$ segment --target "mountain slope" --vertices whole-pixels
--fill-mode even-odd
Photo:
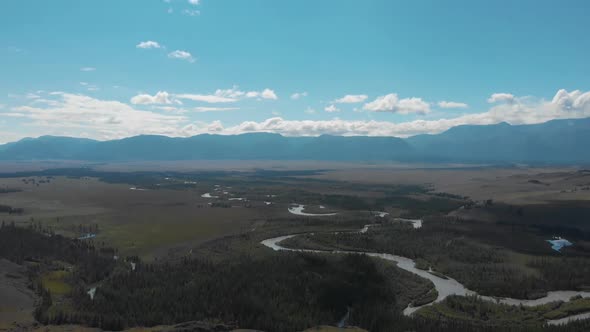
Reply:
[[[395,161],[505,163],[590,163],[590,118],[571,120],[556,120],[541,124],[512,126],[506,123],[483,126],[459,126],[437,135],[420,135],[405,139],[393,137],[348,137],[324,135],[317,137],[287,137],[271,133],[254,133],[238,135],[212,135],[206,134],[185,138],[176,138],[152,135],[145,135],[116,140],[104,141],[64,137],[44,136],[35,139],[27,138],[16,142],[0,145],[0,160],[29,160],[60,159],[100,161],[182,160],[307,160],[364,161]]]
[[[506,123],[483,126],[459,126],[437,135],[420,135],[412,137],[406,140],[415,150],[416,154],[425,160],[436,161],[489,162],[551,162],[555,163],[580,162],[590,162],[590,149],[586,146],[590,141],[590,119],[579,119],[577,120],[556,120],[540,124],[512,126]]]

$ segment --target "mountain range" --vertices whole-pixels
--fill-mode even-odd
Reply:
[[[237,135],[217,135],[205,134],[184,138],[150,135],[144,135],[108,141],[99,141],[81,138],[42,136],[38,138],[27,138],[0,146],[0,160],[76,160],[99,161],[186,160],[311,160],[366,161],[443,162],[479,163],[590,163],[590,118],[570,120],[555,120],[540,124],[526,125],[510,125],[506,123],[491,125],[471,125],[457,126],[437,135],[419,135],[408,138],[351,136],[288,137],[271,133],[252,133]]]

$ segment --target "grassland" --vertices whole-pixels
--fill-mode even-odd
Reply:
[[[71,272],[60,270],[58,271],[49,271],[42,275],[41,280],[42,284],[45,289],[49,290],[52,295],[66,295],[71,292],[71,286],[67,283],[66,279],[71,276]]]

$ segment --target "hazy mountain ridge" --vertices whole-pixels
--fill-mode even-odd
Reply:
[[[185,138],[177,138],[153,135],[144,135],[109,141],[100,141],[79,138],[48,136],[36,138],[26,138],[19,141],[0,145],[0,160],[28,160],[61,159],[99,161],[160,160],[213,160],[217,159],[284,160],[399,161],[448,162],[512,162],[571,163],[590,162],[590,149],[586,146],[590,140],[590,118],[571,120],[556,120],[536,125],[510,125],[506,123],[483,126],[459,126],[437,135],[420,135],[404,139],[393,137],[339,136],[324,135],[317,137],[288,137],[271,133],[252,133],[237,135],[214,135],[206,134]]]

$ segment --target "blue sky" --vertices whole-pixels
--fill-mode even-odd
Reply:
[[[558,118],[590,117],[590,46],[587,35],[590,30],[590,1],[463,1],[233,0],[49,1],[5,0],[0,5],[0,142],[48,134],[110,139],[142,134],[189,136],[202,133],[234,134],[259,130],[294,136],[327,134],[344,135],[407,136],[423,133],[436,133],[460,124],[490,124],[504,121],[515,124],[542,122]]]

